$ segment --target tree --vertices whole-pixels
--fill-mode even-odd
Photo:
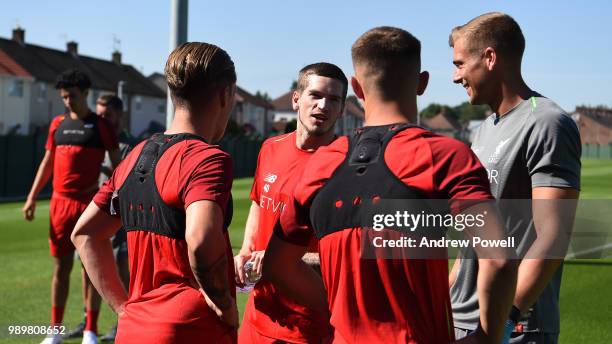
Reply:
[[[488,109],[489,109],[487,105],[473,105],[466,101],[457,106],[451,107],[450,106],[436,103],[432,103],[426,107],[420,112],[421,118],[431,118],[444,111],[446,115],[458,120],[463,125],[471,120],[484,119],[487,115]]]
[[[255,96],[256,97],[265,100],[267,102],[271,102],[272,100],[270,96],[269,96],[267,92],[263,92],[263,93],[258,90],[257,89]]]
[[[444,110],[447,114],[451,114],[454,117],[456,117],[456,113],[449,106],[436,103],[432,103],[423,109],[420,113],[421,118],[431,118],[442,112]]]
[[[429,118],[433,117],[441,111],[442,105],[435,103],[431,103],[420,112],[420,117],[423,118]]]
[[[467,123],[471,120],[476,120],[485,119],[490,108],[486,105],[473,105],[466,101],[455,107],[454,108],[458,115],[458,119],[461,124]]]

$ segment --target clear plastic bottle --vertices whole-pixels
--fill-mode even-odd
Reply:
[[[242,293],[248,293],[253,290],[254,287],[257,283],[261,277],[261,274],[256,273],[253,269],[253,261],[247,261],[244,266],[243,269],[245,276],[245,285],[242,287],[237,287],[237,290]]]

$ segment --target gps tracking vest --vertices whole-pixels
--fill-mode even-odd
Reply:
[[[89,113],[84,119],[73,119],[68,115],[64,115],[54,134],[54,138],[55,144],[59,146],[66,145],[78,146],[104,149],[98,127],[98,116],[93,113]]]
[[[416,126],[406,124],[395,124],[391,125],[366,127],[357,129],[353,135],[349,136],[349,148],[345,159],[313,199],[310,214],[311,223],[318,239],[335,232],[357,227],[364,228],[372,228],[374,214],[393,214],[397,211],[408,211],[418,213],[431,211],[430,206],[419,191],[407,185],[391,172],[384,160],[384,153],[390,141],[397,133]]]
[[[154,134],[145,144],[133,168],[122,185],[113,197],[111,204],[111,213],[117,213],[121,216],[122,224],[126,231],[142,230],[177,239],[185,239],[186,214],[184,210],[174,208],[166,204],[159,193],[155,180],[155,168],[159,159],[169,148],[178,143],[187,140],[197,140],[206,142],[203,138],[190,134],[165,135],[161,134]],[[231,195],[225,213],[223,230],[226,231],[231,221],[233,209]]]

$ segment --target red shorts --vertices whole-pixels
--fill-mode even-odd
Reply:
[[[201,343],[222,344],[236,344],[237,340],[237,334],[235,330],[220,329],[214,326],[191,326],[187,324],[183,326],[175,324],[162,324],[160,327],[155,324],[150,325],[146,323],[146,319],[140,319],[134,320],[123,317],[119,319],[115,341],[116,344],[139,344],[144,343],[167,344],[197,344]]]
[[[89,200],[78,200],[62,197],[58,197],[54,195],[51,199],[50,204],[50,219],[49,242],[51,256],[56,257],[60,257],[73,254],[75,248],[70,238],[72,232],[79,218],[89,204]]]

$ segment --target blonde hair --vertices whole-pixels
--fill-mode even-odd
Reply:
[[[510,16],[504,13],[498,12],[490,12],[479,16],[460,26],[455,27],[451,32],[449,38],[449,43],[450,47],[454,47],[456,41],[460,39],[464,39],[466,48],[471,54],[479,53],[484,49],[491,46],[499,55],[521,60],[525,47],[525,40],[521,29],[517,22]]]
[[[234,84],[236,81],[236,76],[234,64],[230,57],[224,50],[217,46],[212,44],[201,42],[189,42],[177,47],[169,56],[164,71],[166,80],[171,93],[172,98],[175,104],[188,105],[194,100],[194,97],[207,97],[219,88]]]

